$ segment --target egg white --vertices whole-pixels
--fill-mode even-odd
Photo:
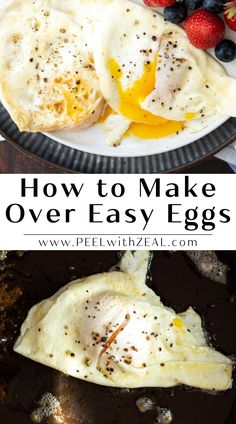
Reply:
[[[150,256],[148,252],[129,252],[124,254],[118,269],[105,273],[91,276],[70,283],[55,294],[32,308],[22,326],[20,335],[14,346],[15,351],[31,359],[75,377],[99,384],[118,387],[167,387],[182,384],[209,390],[227,390],[232,384],[232,363],[230,359],[208,346],[203,330],[200,317],[192,308],[181,314],[176,314],[174,310],[163,305],[160,299],[145,283]]]
[[[29,0],[19,0],[15,1],[3,0],[0,10],[0,63],[1,67],[0,82],[0,99],[21,131],[51,131],[56,129],[76,127],[83,128],[95,122],[101,113],[104,102],[100,91],[99,82],[94,67],[92,55],[89,49],[86,35],[83,29],[83,16],[78,14],[71,1],[63,2],[59,0],[40,0],[33,2]]]

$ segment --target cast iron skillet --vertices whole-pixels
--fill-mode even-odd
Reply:
[[[0,309],[1,319],[0,388],[0,423],[5,424],[31,424],[30,415],[37,406],[37,402],[45,392],[50,392],[60,399],[64,415],[63,424],[152,424],[157,423],[155,410],[143,413],[137,409],[136,400],[141,397],[146,396],[150,398],[160,407],[170,408],[173,414],[173,424],[236,424],[236,380],[232,389],[220,394],[212,394],[199,390],[182,387],[168,389],[148,388],[129,390],[108,388],[75,379],[15,354],[12,350],[12,345],[19,332],[19,327],[31,306],[46,297],[51,295],[64,284],[75,278],[107,270],[117,262],[118,252],[26,252],[22,257],[12,252],[7,261],[7,267],[1,272],[4,282],[8,284],[8,291],[15,302],[10,306]],[[236,307],[234,294],[235,286],[235,276],[236,252],[222,253],[223,260],[233,265],[229,276],[230,288],[202,277],[192,266],[184,253],[173,253],[158,252],[154,254],[151,270],[151,276],[148,283],[161,297],[166,305],[174,306],[177,311],[184,311],[190,304],[200,313],[204,320],[204,325],[214,346],[226,355],[236,355]],[[50,424],[55,423],[51,418],[43,422]]]
[[[66,146],[40,133],[33,133],[20,132],[9,116],[6,110],[0,103],[0,134],[12,145],[34,159],[46,164],[54,167],[62,172],[103,173],[160,173],[180,171],[196,163],[201,160],[213,155],[236,139],[236,118],[231,118],[215,130],[206,136],[194,142],[180,148],[163,153],[154,155],[137,157],[110,157],[86,153]]]

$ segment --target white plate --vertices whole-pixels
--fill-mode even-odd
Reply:
[[[196,133],[190,134],[186,131],[181,132],[179,135],[175,135],[159,139],[141,140],[134,137],[128,137],[123,140],[120,146],[114,147],[109,147],[104,144],[104,135],[101,125],[96,125],[84,130],[77,131],[77,129],[56,131],[45,134],[52,139],[72,148],[89,153],[107,156],[124,157],[144,156],[166,152],[186,145],[195,141],[208,134],[225,122],[229,118],[220,118],[209,125],[208,127],[201,131]],[[224,67],[228,74],[236,78],[236,60],[227,64],[220,62]],[[225,38],[233,39],[236,43],[236,33],[227,28]],[[213,48],[208,52],[215,58]],[[142,0],[135,1],[135,3],[143,4]],[[163,11],[159,8],[159,12]]]

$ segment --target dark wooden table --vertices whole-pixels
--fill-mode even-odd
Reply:
[[[46,174],[53,173],[60,173],[60,171],[55,168],[49,165],[48,166],[41,162],[37,160],[31,158],[17,149],[15,147],[4,141],[0,141],[0,173],[48,173]]]
[[[60,173],[61,171],[56,169],[51,165],[47,165],[43,163],[38,160],[33,159],[21,152],[11,145],[6,142],[2,141],[0,144],[0,173],[43,173],[47,174],[54,173]],[[201,162],[181,172],[183,173],[233,173],[230,167],[224,162],[213,157],[209,158],[211,159],[201,161]]]

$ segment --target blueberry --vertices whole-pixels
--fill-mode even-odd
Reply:
[[[225,39],[219,44],[215,47],[215,54],[218,59],[224,62],[230,62],[236,58],[236,46],[234,42],[230,40]]]
[[[225,0],[203,0],[203,7],[210,11],[218,14],[219,13],[223,12],[224,8]]]
[[[188,9],[195,10],[201,7],[202,5],[202,0],[185,0],[185,4]]]
[[[175,5],[167,7],[164,8],[164,19],[172,23],[180,23],[184,21],[186,19],[187,15],[187,10],[186,6],[182,3],[176,3]]]

